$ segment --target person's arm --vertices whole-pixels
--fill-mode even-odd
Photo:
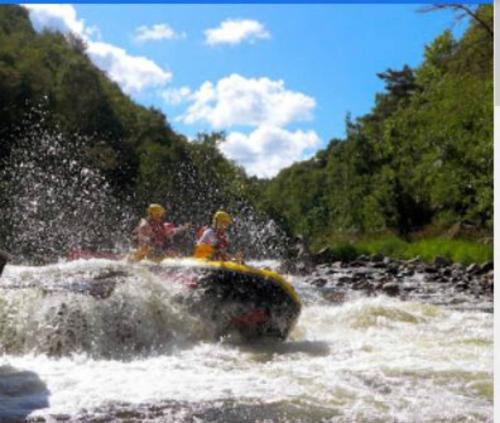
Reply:
[[[152,231],[149,225],[143,220],[142,220],[136,230],[137,240],[138,247],[139,246],[144,246],[150,244],[152,239],[153,235]]]

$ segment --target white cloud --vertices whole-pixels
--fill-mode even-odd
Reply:
[[[299,92],[290,91],[286,89],[282,80],[272,80],[268,78],[245,78],[235,73],[218,81],[215,85],[210,82],[203,83],[197,91],[193,93],[191,97],[192,103],[184,115],[178,118],[185,123],[190,124],[198,122],[208,122],[213,128],[220,129],[237,125],[258,126],[262,125],[283,126],[295,121],[310,120],[316,103],[313,98]]]
[[[186,101],[188,101],[192,94],[191,90],[188,86],[184,86],[179,88],[174,88],[165,90],[160,94],[164,101],[169,105],[176,106]]]
[[[141,26],[136,29],[134,39],[139,42],[153,41],[166,40],[170,40],[182,38],[186,37],[186,33],[178,33],[173,30],[168,24],[156,24],[150,27],[145,26]]]
[[[157,86],[161,86],[170,81],[172,77],[171,73],[162,69],[153,61],[145,57],[129,55],[124,49],[106,43],[98,42],[89,42],[87,52],[92,61],[101,69],[107,72],[110,77],[121,86],[123,90],[129,93],[140,92],[146,87]]]
[[[248,19],[227,19],[221,23],[219,27],[207,29],[205,32],[205,41],[208,45],[225,44],[238,44],[246,40],[253,42],[258,39],[266,39],[270,38],[270,34],[266,29],[263,24],[257,21]]]
[[[85,35],[85,25],[83,20],[77,20],[76,11],[73,6],[65,4],[26,4],[25,6],[29,11],[30,17],[34,27],[38,31],[48,28],[65,33],[71,32],[83,36]]]
[[[87,54],[97,67],[106,72],[110,78],[119,84],[123,90],[130,94],[154,86],[162,86],[171,80],[172,76],[171,72],[165,70],[148,58],[140,56],[132,56],[123,49],[108,43],[95,41],[90,38],[99,32],[95,27],[87,27],[83,20],[79,20],[73,5],[45,5],[31,4],[25,6],[29,9],[30,18],[36,30],[40,31],[46,28],[62,32],[66,34],[72,32],[83,38],[87,45]]]
[[[317,134],[313,130],[305,131],[299,130],[292,132],[278,127],[268,126],[260,126],[248,135],[238,132],[233,132],[228,135],[226,141],[220,144],[219,148],[228,157],[244,167],[248,174],[267,178],[275,176],[279,171],[295,162],[306,158],[318,147],[320,140]]]

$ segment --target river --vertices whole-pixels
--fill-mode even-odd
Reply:
[[[340,304],[327,300],[320,290],[299,276],[288,276],[304,302],[301,316],[287,341],[250,344],[210,339],[204,331],[203,323],[189,315],[177,300],[182,288],[159,278],[137,265],[103,260],[88,260],[37,267],[7,265],[0,283],[0,421],[71,421],[92,422],[121,421],[204,422],[493,422],[493,314],[480,309],[460,309],[381,295],[366,296],[358,292],[350,292]],[[63,289],[101,273],[122,270],[132,273],[105,301]],[[261,263],[276,266],[273,262]]]

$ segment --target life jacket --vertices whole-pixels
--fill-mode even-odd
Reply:
[[[161,247],[164,245],[165,241],[165,227],[163,222],[151,221],[147,220],[148,223],[152,231],[153,235],[152,241],[156,248],[157,247]]]
[[[202,226],[198,228],[195,234],[195,239],[197,243],[201,238],[204,233],[208,228],[208,226],[204,225],[202,225]]]
[[[215,259],[221,259],[220,254],[229,247],[229,242],[225,234],[212,228],[216,236],[216,245],[200,244],[199,242],[205,232],[209,227],[204,225],[199,228],[196,232],[195,237],[197,243],[196,244],[194,252],[194,256],[198,258]]]

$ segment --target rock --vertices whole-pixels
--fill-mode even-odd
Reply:
[[[415,272],[413,269],[411,269],[403,268],[397,276],[400,277],[409,277],[414,276]]]
[[[430,265],[426,265],[423,269],[426,273],[437,273],[438,271],[435,266]]]
[[[450,266],[452,264],[450,260],[441,256],[437,256],[434,260],[434,265],[441,268],[442,267]]]
[[[462,281],[458,283],[455,286],[457,290],[462,291],[467,289],[469,285],[468,284],[466,281]]]
[[[386,273],[394,276],[398,274],[399,270],[398,266],[394,264],[392,264],[386,269]]]
[[[405,263],[408,265],[415,265],[420,263],[421,259],[420,255],[406,261]]]
[[[492,261],[488,261],[484,263],[480,266],[480,273],[487,273],[493,270],[494,268],[494,264]]]
[[[384,257],[382,261],[385,265],[389,265],[392,264],[393,260],[389,257]]]
[[[358,281],[358,282],[354,284],[352,288],[356,290],[370,290],[370,292],[373,288],[371,284],[367,281],[365,280],[363,281]]]
[[[445,267],[441,269],[440,274],[448,277],[452,275],[452,269],[449,267]]]
[[[375,253],[370,256],[370,259],[371,261],[376,263],[381,262],[384,260],[384,255],[381,253]]]
[[[310,283],[315,286],[320,287],[324,287],[327,283],[328,281],[324,278],[317,278],[313,280]]]
[[[360,255],[357,259],[357,261],[360,261],[365,262],[370,261],[370,257],[369,257],[366,255]]]
[[[295,264],[295,272],[302,275],[309,273],[309,266],[305,263],[301,261]]]
[[[349,283],[353,280],[349,277],[347,276],[343,276],[339,278],[338,279],[337,281],[339,285],[343,285],[347,283]]]
[[[387,294],[393,296],[397,295],[400,291],[400,287],[398,283],[394,282],[389,282],[382,285],[382,290]]]
[[[0,276],[2,273],[4,268],[8,261],[9,261],[10,257],[7,253],[1,250],[0,251]]]
[[[344,292],[333,289],[327,289],[322,291],[323,297],[327,300],[334,303],[338,303],[339,304],[344,302],[346,297],[346,293]]]
[[[317,253],[311,255],[311,259],[314,264],[320,264],[329,263],[333,262],[335,258],[335,254],[333,252],[329,247],[325,247],[317,252]]]
[[[466,272],[470,274],[476,274],[480,273],[481,269],[480,266],[474,263],[472,264],[471,264],[466,268]]]

